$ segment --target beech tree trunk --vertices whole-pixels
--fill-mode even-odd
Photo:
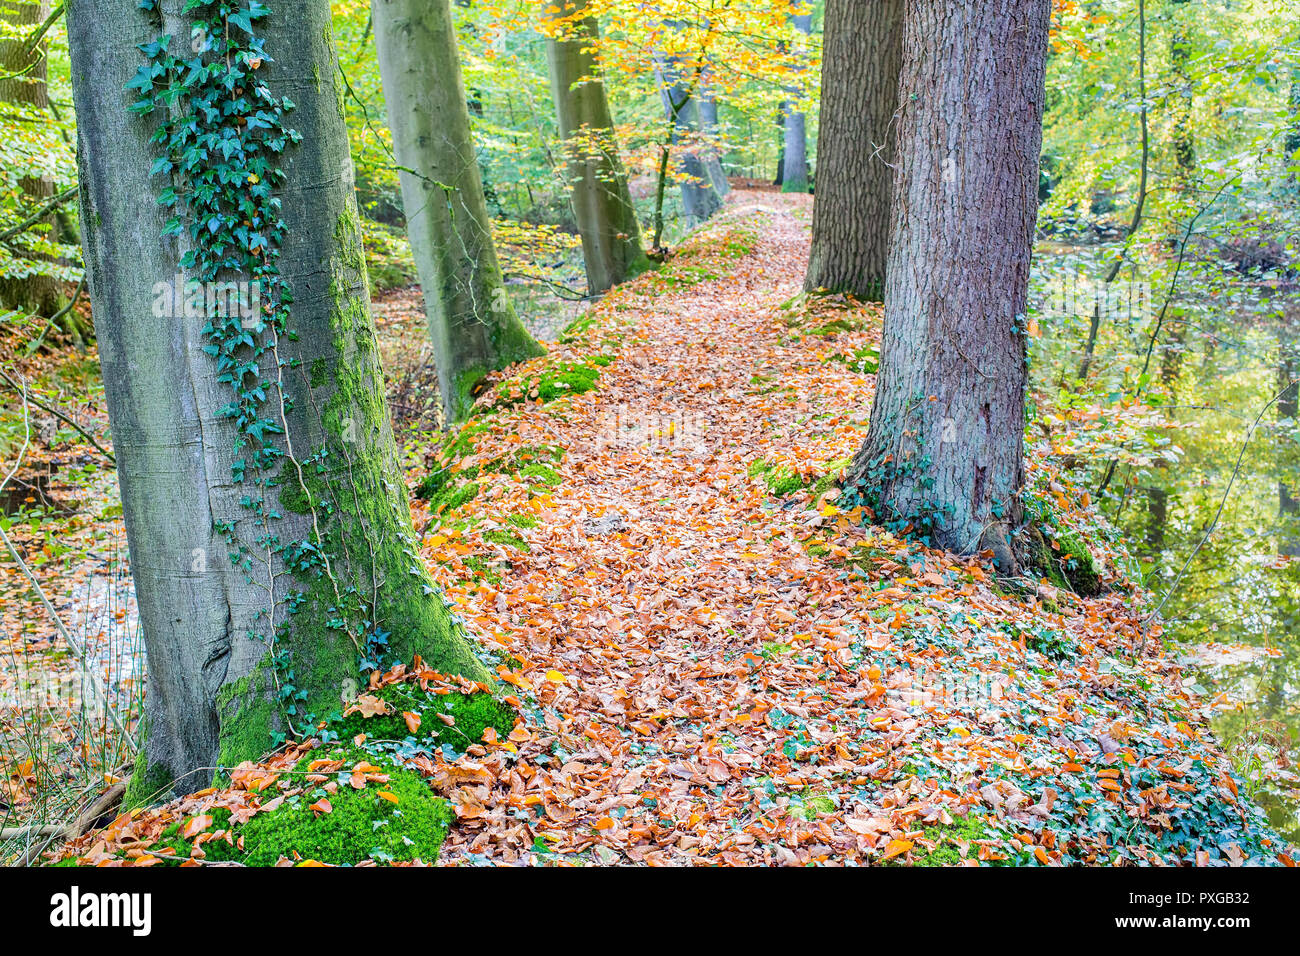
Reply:
[[[644,270],[649,264],[642,247],[640,228],[619,153],[597,51],[600,30],[595,17],[582,17],[588,0],[560,0],[552,8],[551,17],[565,20],[559,36],[551,37],[547,44],[552,88],[560,135],[565,147],[572,202],[582,241],[589,294],[600,294]]]
[[[865,300],[882,300],[890,249],[889,230],[895,142],[898,134],[895,118],[899,103],[899,78],[903,49],[903,0],[827,0],[824,30],[823,70],[818,151],[817,198],[814,206],[813,237],[805,289],[851,293]]]
[[[267,461],[259,463],[227,411],[232,393],[210,352],[210,309],[177,302],[175,283],[193,279],[179,266],[191,236],[162,238],[170,212],[156,202],[170,177],[150,174],[160,148],[150,142],[162,111],[143,116],[130,112],[124,86],[146,62],[136,47],[168,34],[172,49],[189,53],[194,14],[181,13],[186,0],[165,0],[156,14],[140,10],[137,0],[100,0],[69,5],[68,29],[78,127],[84,250],[148,669],[146,739],[128,795],[132,803],[206,787],[214,768],[256,758],[313,714],[323,719],[355,693],[363,677],[359,659],[374,638],[387,631],[392,659],[410,661],[418,654],[438,670],[486,679],[462,629],[452,620],[421,561],[383,394],[383,381],[369,299],[328,0],[275,0],[270,15],[255,22],[269,58],[252,69],[276,98],[289,93],[296,106],[285,119],[302,137],[277,157],[286,177],[274,190],[282,205],[278,272],[293,293],[287,336],[243,323],[253,340],[272,345],[240,381],[266,389],[260,413],[284,426]],[[268,517],[259,521],[244,499],[264,494]],[[233,360],[250,361],[252,346],[237,344]]]
[[[782,154],[783,171],[781,177],[782,191],[789,193],[808,193],[810,174],[807,153],[807,117],[798,100],[792,100],[786,103],[784,114],[784,136]],[[793,17],[792,22],[796,30],[805,35],[810,35],[812,28],[812,15],[806,14]]]
[[[907,8],[901,87],[897,169],[892,206],[892,250],[888,261],[882,354],[868,436],[852,467],[850,481],[882,522],[911,531],[959,554],[991,548],[1004,570],[1016,569],[1010,538],[1022,516],[1024,395],[1027,380],[1025,319],[1044,101],[1050,0],[969,0],[965,4],[918,0]]]
[[[687,178],[681,184],[683,213],[689,225],[696,225],[708,219],[722,208],[722,200],[714,186],[712,178],[697,145],[690,142],[701,128],[695,88],[699,76],[689,78],[683,76],[676,58],[662,58],[659,65],[661,94],[667,119],[671,128],[670,145],[678,155],[679,172]]]
[[[49,109],[46,58],[44,42],[28,53],[25,49],[26,36],[43,23],[49,13],[49,0],[0,0],[0,21],[21,35],[9,38],[0,37],[0,104],[7,104],[35,122],[41,121]],[[19,278],[0,278],[0,301],[5,307],[48,316],[56,314],[63,304],[58,285],[52,276],[35,274]],[[37,175],[23,175],[18,183],[29,210],[36,211],[54,196],[53,180]],[[52,233],[58,223],[53,214],[41,224]],[[75,316],[71,326],[75,331]]]
[[[703,79],[697,100],[701,131],[709,141],[708,147],[704,150],[703,159],[711,181],[719,197],[724,198],[730,193],[731,187],[722,163],[721,155],[717,145],[720,129],[719,114],[717,101],[709,87],[709,81],[707,73]]]
[[[472,407],[476,387],[489,372],[538,355],[543,351],[519,321],[505,288],[492,237],[480,171],[470,133],[466,95],[448,0],[371,0],[374,31],[395,155],[403,168],[399,174],[409,237],[423,293],[434,348],[444,412],[449,423],[463,419]]]

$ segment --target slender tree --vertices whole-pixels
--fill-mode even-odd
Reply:
[[[810,174],[807,150],[807,115],[796,98],[786,102],[784,112],[784,135],[782,151],[782,174],[780,178],[784,193],[806,193],[809,189]],[[806,36],[812,33],[812,14],[793,15],[791,21],[796,31]]]
[[[697,145],[691,142],[701,129],[696,93],[703,67],[688,68],[676,57],[660,57],[658,61],[659,82],[668,128],[663,148],[657,186],[654,245],[658,247],[662,239],[664,190],[671,156],[675,150],[679,155],[679,171],[682,176],[681,189],[683,213],[689,224],[698,224],[708,219],[722,208],[722,202]]]
[[[543,353],[516,315],[504,285],[493,242],[479,167],[471,138],[466,97],[449,0],[371,0],[374,31],[412,251],[420,279],[434,347],[444,411],[448,422],[462,420],[472,406],[476,387],[488,372]]]
[[[848,292],[877,302],[882,297],[890,248],[889,231],[899,74],[902,58],[904,0],[827,0],[824,30],[823,70],[818,151],[817,200],[814,209],[813,237],[805,288]]]
[[[709,84],[709,76],[706,72],[702,78],[697,104],[701,134],[707,142],[701,155],[711,183],[720,198],[724,198],[731,192],[731,186],[723,167],[721,154],[717,146],[721,131],[718,102]]]
[[[78,127],[84,248],[141,625],[148,657],[146,739],[129,795],[135,802],[164,791],[188,792],[205,786],[215,767],[258,757],[281,735],[308,729],[355,692],[366,665],[421,657],[439,670],[486,679],[465,635],[451,619],[420,560],[384,398],[327,0],[275,0],[270,8],[188,0],[99,0],[68,6],[68,29]]]
[[[1005,570],[1017,567],[1010,539],[1022,516],[1024,397],[1027,378],[1025,324],[1032,236],[1036,216],[1038,173],[1051,0],[969,0],[963,4],[918,0],[907,5],[901,86],[897,170],[892,207],[892,250],[888,261],[882,354],[868,436],[852,467],[849,482],[883,522],[932,536],[934,543],[960,554],[991,548]]]
[[[45,44],[28,45],[28,36],[44,22],[49,13],[49,0],[0,0],[0,21],[6,25],[6,35],[0,35],[0,102],[17,111],[31,122],[40,122],[49,109]],[[19,278],[0,278],[0,303],[7,307],[53,317],[62,305],[58,284],[52,276],[35,273]],[[53,181],[38,175],[23,175],[18,183],[24,200],[33,211],[46,205],[54,195]],[[52,215],[37,225],[47,230],[55,230],[57,223]]]
[[[642,271],[649,264],[641,245],[641,233],[619,152],[598,55],[599,27],[595,17],[587,16],[587,0],[560,0],[548,9],[553,22],[547,46],[553,96],[555,101],[560,134],[565,146],[572,202],[582,241],[589,293],[599,294]]]

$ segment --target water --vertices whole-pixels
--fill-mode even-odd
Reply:
[[[1050,405],[1073,390],[1094,313],[1100,316],[1091,392],[1073,401],[1102,411],[1102,420],[1114,420],[1123,399],[1139,390],[1156,409],[1148,426],[1128,429],[1125,446],[1089,456],[1077,473],[1107,516],[1125,532],[1138,575],[1164,605],[1165,637],[1176,645],[1214,709],[1213,728],[1277,829],[1293,842],[1300,841],[1300,703],[1300,455],[1294,394],[1284,386],[1300,374],[1295,332],[1300,329],[1300,302],[1284,276],[1243,273],[1222,262],[1187,263],[1172,287],[1172,260],[1125,271],[1108,289],[1087,278],[1105,276],[1117,248],[1040,248],[1033,299],[1040,334],[1032,348],[1034,391]]]

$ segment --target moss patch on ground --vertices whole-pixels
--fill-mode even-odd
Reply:
[[[354,865],[369,860],[377,862],[434,862],[455,814],[445,800],[435,795],[419,773],[378,762],[358,749],[341,747],[321,748],[297,764],[294,774],[301,777],[302,786],[263,802],[261,810],[245,822],[236,822],[231,811],[225,808],[179,820],[166,829],[152,851],[165,861],[198,858],[208,862],[234,862],[250,866],[272,866],[281,860],[308,861],[337,865]]]
[[[760,459],[751,464],[748,470],[749,477],[760,479],[766,487],[770,495],[777,498],[788,498],[802,491],[810,492],[814,500],[818,499],[839,482],[851,459],[842,459],[828,463],[811,476],[802,476],[787,466]]]
[[[383,686],[371,694],[363,695],[331,729],[342,739],[348,740],[364,734],[368,746],[391,744],[405,745],[397,749],[408,751],[415,747],[432,752],[441,748],[463,753],[469,746],[482,742],[485,731],[491,728],[496,739],[507,738],[518,718],[516,712],[506,703],[487,693],[462,694],[458,693],[439,694],[424,690],[417,683],[399,682]]]

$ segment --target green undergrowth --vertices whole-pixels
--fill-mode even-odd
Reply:
[[[842,364],[861,374],[877,374],[879,367],[879,348],[874,344],[866,344],[850,351],[840,351],[828,356],[827,361]]]
[[[365,255],[365,264],[371,294],[412,285],[417,281],[416,269],[407,238],[394,230],[365,216],[360,216],[359,220]]]
[[[475,499],[481,491],[483,482],[494,476],[515,476],[536,488],[550,488],[559,484],[559,474],[553,466],[563,458],[563,448],[546,445],[527,446],[483,464],[461,469],[455,467],[459,460],[473,453],[472,435],[485,429],[472,424],[464,429],[457,438],[448,445],[433,468],[416,487],[415,496],[429,502],[431,513],[438,514],[453,511]]]

